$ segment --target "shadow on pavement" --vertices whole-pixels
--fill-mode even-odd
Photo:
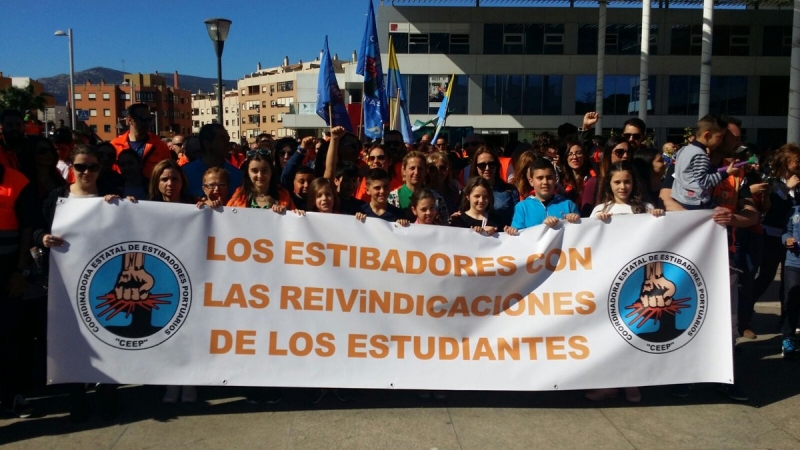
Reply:
[[[22,420],[13,419],[0,422],[0,445],[21,441],[41,436],[59,435],[149,420],[167,422],[190,416],[211,415],[229,415],[246,413],[362,409],[447,408],[532,408],[577,409],[631,407],[622,394],[616,399],[599,402],[585,400],[583,391],[550,392],[466,391],[448,392],[445,400],[421,400],[415,391],[363,390],[341,390],[348,400],[343,402],[330,392],[317,404],[311,403],[319,397],[319,389],[283,389],[283,400],[273,405],[247,403],[244,398],[252,388],[230,387],[199,387],[197,404],[162,405],[161,400],[165,389],[160,386],[126,386],[117,390],[118,416],[113,419],[102,419],[96,415],[97,396],[91,391],[87,396],[94,415],[84,424],[73,424],[69,418],[69,399],[65,386],[42,387],[32,402],[37,412],[35,417]],[[772,404],[800,394],[800,384],[797,379],[800,361],[785,361],[780,356],[780,335],[773,334],[777,331],[777,311],[762,308],[755,316],[753,323],[754,332],[762,335],[756,340],[739,342],[736,353],[736,367],[737,385],[751,398],[745,405],[757,408]],[[672,397],[670,386],[645,387],[641,389],[643,400],[637,407],[652,407],[728,403],[733,402],[714,385],[696,385],[687,398]]]

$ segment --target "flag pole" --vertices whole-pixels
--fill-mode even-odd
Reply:
[[[364,125],[363,127],[364,119],[364,103],[362,98],[362,101],[360,110],[360,117],[358,133],[359,141],[363,141],[363,133]]]
[[[395,127],[399,128],[398,118],[400,106],[400,100],[401,100],[399,87],[398,86],[397,93],[395,102],[394,115],[394,121],[392,122],[392,126],[397,126]]]

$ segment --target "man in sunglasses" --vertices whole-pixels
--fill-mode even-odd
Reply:
[[[634,153],[641,147],[645,136],[646,126],[644,121],[638,118],[630,118],[623,125],[623,130],[622,135],[623,139],[627,140],[632,155]]]
[[[143,176],[149,179],[156,164],[166,159],[171,159],[170,147],[157,135],[149,131],[153,119],[149,106],[143,103],[135,103],[128,108],[125,122],[130,130],[111,141],[117,151],[117,155],[128,149],[134,150],[140,157]]]

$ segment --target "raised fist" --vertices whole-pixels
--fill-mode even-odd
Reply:
[[[665,278],[663,274],[663,266],[661,262],[654,262],[646,265],[645,270],[645,276],[641,290],[640,299],[643,307],[665,307],[671,305],[676,289],[675,284],[671,281]]]
[[[140,301],[147,300],[150,295],[150,291],[154,284],[154,280],[153,276],[144,270],[144,253],[128,253],[123,256],[123,268],[119,275],[114,288],[114,293],[117,300]]]

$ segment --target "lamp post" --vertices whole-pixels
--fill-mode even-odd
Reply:
[[[216,88],[218,104],[217,118],[220,125],[224,124],[222,110],[223,105],[222,96],[222,66],[221,59],[225,40],[227,39],[230,27],[232,21],[227,19],[219,18],[213,18],[205,21],[209,36],[213,43],[217,58],[217,84]]]
[[[70,111],[70,128],[75,129],[77,124],[76,119],[76,109],[74,104],[75,100],[74,83],[74,68],[73,45],[73,31],[70,27],[67,32],[58,29],[53,35],[61,37],[66,36],[69,40],[69,55],[70,77],[70,97],[69,101]]]

